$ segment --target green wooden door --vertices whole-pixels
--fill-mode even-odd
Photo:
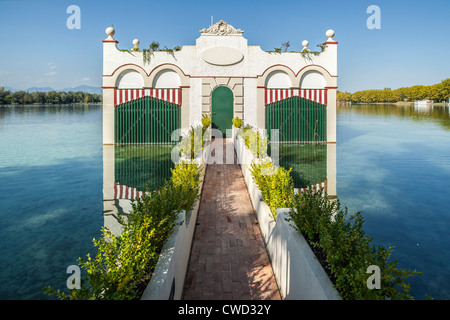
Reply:
[[[212,122],[213,128],[216,128],[221,131],[224,137],[226,137],[226,129],[232,129],[233,107],[233,92],[229,88],[224,86],[220,86],[215,89],[212,94]]]

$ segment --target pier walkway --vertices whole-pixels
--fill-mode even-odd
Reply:
[[[185,300],[201,300],[205,299],[214,300],[230,299],[237,300],[256,300],[277,299],[281,298],[264,243],[240,167],[236,162],[236,156],[234,152],[234,164],[225,164],[226,152],[225,144],[233,144],[231,139],[221,139],[224,147],[224,164],[207,164],[197,222],[186,279],[184,295]]]

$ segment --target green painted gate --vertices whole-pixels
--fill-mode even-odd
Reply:
[[[326,128],[326,105],[297,96],[294,96],[289,98],[266,105],[265,110],[265,122],[269,137],[271,140],[271,129],[279,129],[279,142],[309,142],[314,143],[327,141]]]
[[[233,92],[227,87],[223,86],[219,86],[213,91],[212,96],[212,123],[213,127],[221,131],[224,137],[226,137],[226,129],[232,129],[233,107]]]
[[[120,104],[115,107],[115,144],[121,145],[134,144],[171,143],[171,136],[173,131],[180,128],[180,106],[174,103],[148,96],[144,97]]]

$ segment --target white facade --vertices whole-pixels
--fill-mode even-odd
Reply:
[[[201,35],[196,41],[196,45],[187,45],[172,53],[161,51],[154,52],[149,62],[144,62],[142,51],[123,52],[118,49],[118,41],[113,39],[114,31],[111,27],[107,29],[108,38],[103,41],[103,144],[114,144],[114,110],[116,89],[136,89],[181,88],[181,125],[183,129],[200,124],[202,114],[211,114],[211,96],[214,89],[219,86],[227,86],[233,91],[233,115],[242,118],[245,123],[261,129],[265,128],[265,88],[290,89],[326,89],[327,113],[327,143],[336,143],[336,100],[337,78],[337,42],[332,39],[334,32],[327,31],[326,49],[320,55],[304,54],[291,52],[277,53],[264,51],[258,46],[248,46],[247,41],[243,36],[243,31],[234,28],[222,20],[207,29],[200,30]],[[134,44],[140,43],[135,39]]]

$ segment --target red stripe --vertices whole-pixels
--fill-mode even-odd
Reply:
[[[325,91],[324,96],[324,105],[327,105],[327,90],[323,90]]]
[[[121,184],[120,187],[119,195],[118,199],[121,199],[122,197],[123,187]]]
[[[114,182],[114,199],[118,198],[117,197],[117,182]]]
[[[114,106],[118,105],[117,104],[117,89],[115,89],[114,92]]]
[[[181,102],[182,95],[181,97],[181,89],[178,89],[178,101],[179,105],[183,104]]]

